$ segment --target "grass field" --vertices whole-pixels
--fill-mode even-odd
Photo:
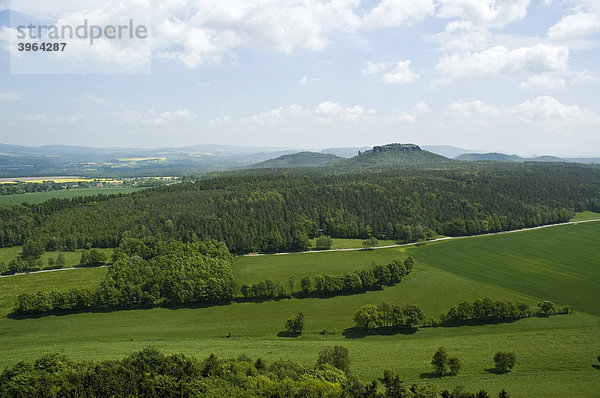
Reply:
[[[180,352],[201,357],[214,353],[221,357],[235,357],[241,353],[270,360],[287,357],[309,365],[315,362],[318,350],[327,345],[341,344],[349,349],[354,372],[367,381],[381,375],[384,369],[393,369],[407,383],[434,382],[449,389],[461,384],[471,391],[483,388],[494,394],[503,387],[516,397],[546,397],[551,396],[594,397],[600,389],[600,370],[592,367],[600,353],[600,319],[594,303],[598,290],[594,290],[599,266],[597,242],[600,235],[600,222],[554,227],[527,232],[461,239],[413,247],[350,252],[317,253],[235,258],[234,271],[240,284],[270,278],[286,284],[290,274],[301,276],[327,272],[337,274],[411,255],[417,259],[414,272],[397,286],[380,291],[323,299],[290,299],[260,303],[244,303],[196,309],[160,309],[78,314],[30,319],[0,319],[0,367],[56,351],[80,359],[120,357],[148,345],[154,345],[167,352]],[[360,305],[384,301],[419,304],[428,316],[436,316],[456,303],[482,296],[535,303],[544,298],[574,305],[578,311],[573,315],[527,319],[505,324],[448,328],[425,328],[411,335],[345,337],[341,332],[352,325],[352,316]],[[13,291],[0,302],[0,313],[6,313],[11,307],[10,298],[19,292],[73,285],[93,286],[99,282],[105,269],[87,269],[0,279],[0,293],[10,287]],[[458,376],[429,380],[431,357],[439,346],[445,346],[450,354],[460,357],[463,367]],[[507,375],[495,375],[485,370],[493,366],[492,357],[497,350],[509,350],[517,353],[517,367]],[[288,317],[301,311],[306,315],[306,333],[298,338],[276,337]],[[324,329],[330,333],[324,335],[318,333]]]
[[[444,242],[430,243],[423,247],[407,249],[407,253],[414,256],[418,261],[462,277],[503,287],[532,296],[546,298],[562,304],[569,304],[581,310],[600,315],[600,221],[581,224],[560,226],[531,231],[460,239]]]
[[[362,244],[363,240],[359,239],[350,239],[332,238],[332,245],[331,249],[337,249],[358,248],[363,248]],[[384,246],[393,245],[397,243],[397,241],[391,240],[379,240],[377,246]],[[316,239],[310,239],[311,247],[315,246]]]
[[[127,194],[144,188],[122,187],[112,187],[110,188],[84,188],[54,191],[9,195],[0,195],[0,204],[16,204],[27,203],[34,204],[41,203],[52,198],[58,198],[60,199],[71,198],[79,196],[89,196],[101,194],[107,195],[120,193]]]
[[[82,249],[71,252],[67,251],[66,252],[46,252],[40,257],[45,267],[48,263],[48,258],[52,258],[56,259],[60,253],[64,254],[65,260],[65,268],[78,266],[80,262]],[[16,247],[0,248],[0,262],[8,264],[13,259],[21,254],[22,250],[21,246],[14,246]],[[95,249],[105,253],[108,257],[110,259],[113,253],[114,249]]]
[[[592,220],[596,220],[600,219],[600,213],[597,213],[589,211],[585,211],[583,212],[579,212],[569,221],[579,221]]]

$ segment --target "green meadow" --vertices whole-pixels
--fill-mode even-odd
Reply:
[[[484,388],[494,395],[504,387],[514,396],[541,397],[551,396],[594,397],[600,389],[600,370],[592,367],[600,353],[600,313],[596,301],[600,268],[600,249],[596,243],[600,235],[600,222],[552,227],[530,231],[429,243],[423,246],[360,251],[236,257],[233,270],[240,285],[270,278],[286,285],[290,274],[295,274],[298,284],[301,277],[325,273],[339,274],[411,255],[416,259],[415,271],[396,286],[366,293],[328,298],[288,299],[258,303],[241,303],[203,308],[159,309],[74,314],[25,319],[0,318],[0,367],[35,358],[44,353],[57,351],[76,359],[104,359],[121,357],[151,344],[167,352],[179,352],[200,357],[214,353],[220,357],[236,357],[243,352],[254,358],[261,356],[269,361],[285,357],[309,365],[315,362],[318,351],[326,345],[341,344],[350,350],[352,371],[365,380],[380,377],[385,369],[395,370],[406,383],[436,383],[449,389],[462,384],[468,391]],[[352,317],[357,308],[365,304],[382,302],[419,304],[428,317],[435,317],[456,303],[484,296],[515,301],[524,301],[533,306],[543,298],[575,306],[576,314],[526,319],[504,324],[439,328],[423,328],[412,334],[358,337],[343,332],[353,326]],[[13,298],[21,291],[98,285],[107,269],[82,269],[0,278],[0,314],[10,313]],[[450,354],[459,357],[463,365],[458,377],[430,378],[432,354],[443,345]],[[501,350],[515,351],[518,363],[512,372],[502,375],[490,373],[494,353]],[[286,319],[301,311],[305,314],[306,332],[298,338],[277,337]]]
[[[31,193],[10,195],[0,195],[0,204],[11,204],[11,205],[24,203],[37,204],[53,198],[62,199],[68,199],[76,197],[81,197],[101,194],[105,195],[118,194],[127,194],[144,188],[124,187],[111,187],[109,188],[82,188],[56,191],[52,191]]]

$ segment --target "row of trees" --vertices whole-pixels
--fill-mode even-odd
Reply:
[[[539,303],[537,309],[530,309],[529,305],[525,303],[512,303],[508,301],[498,300],[494,300],[488,297],[475,299],[473,302],[463,302],[450,308],[448,312],[440,315],[440,321],[442,325],[458,325],[472,323],[482,323],[501,322],[534,316],[547,316],[555,314],[568,314],[574,311],[570,305],[557,307],[550,301],[543,301]]]
[[[404,306],[386,303],[385,302],[378,305],[367,304],[359,308],[354,316],[354,320],[356,327],[363,329],[370,334],[375,330],[381,328],[390,328],[394,329],[405,328],[416,328],[422,325],[425,319],[424,313],[419,306],[408,304]]]
[[[224,244],[213,241],[185,243],[175,241],[167,242],[156,241],[150,248],[156,256],[146,259],[131,248],[130,242],[124,242],[105,278],[97,290],[76,289],[46,293],[40,292],[24,293],[18,296],[15,312],[20,315],[40,314],[76,310],[133,308],[168,305],[186,305],[229,302],[235,294],[235,285],[231,268],[231,256]],[[83,256],[89,262],[93,251]]]
[[[17,273],[32,272],[43,270],[64,268],[66,261],[64,253],[59,253],[56,258],[52,257],[48,257],[46,265],[40,258],[35,259],[19,257],[14,258],[7,264],[3,262],[0,262],[0,274],[5,275],[9,275]]]
[[[385,239],[412,242],[442,234],[451,236],[494,232],[565,221],[573,211],[600,209],[600,172],[597,168],[575,165],[502,164],[498,165],[469,164],[442,170],[399,169],[374,171],[355,170],[333,174],[329,170],[259,170],[220,174],[186,183],[162,187],[125,196],[80,198],[50,201],[37,205],[0,205],[0,246],[22,245],[30,239],[46,250],[116,247],[122,238],[156,237],[162,240],[179,239],[185,241],[210,238],[225,242],[233,253],[294,251],[310,248],[309,239],[324,235],[334,238]]]
[[[303,277],[300,281],[300,290],[296,295],[300,297],[309,295],[330,296],[338,294],[363,292],[364,291],[380,289],[386,286],[392,286],[399,283],[403,277],[409,274],[414,266],[414,260],[411,256],[403,260],[397,259],[386,265],[380,265],[370,268],[347,273],[341,276],[335,276],[327,274],[320,274],[311,279],[310,277]],[[248,299],[273,299],[293,296],[296,283],[296,277],[292,275],[289,279],[289,292],[279,283],[269,279],[253,284],[245,284],[241,286],[241,294]]]
[[[439,347],[432,359],[431,364],[433,368],[433,372],[436,376],[441,377],[448,375],[454,376],[458,374],[462,366],[460,360],[456,357],[450,357],[444,347]],[[494,369],[496,373],[505,373],[513,369],[516,363],[516,354],[513,352],[506,352],[502,351],[495,354],[493,358],[494,364]]]
[[[43,355],[33,362],[21,362],[0,372],[0,396],[8,398],[27,397],[188,397],[240,397],[325,398],[398,398],[443,397],[461,398],[472,397],[490,398],[483,389],[475,395],[456,388],[453,392],[440,389],[436,384],[425,384],[405,386],[396,374],[385,370],[381,389],[377,379],[365,384],[350,372],[350,355],[345,347],[337,345],[326,347],[320,351],[315,366],[306,366],[290,360],[277,360],[270,363],[259,357],[255,360],[243,354],[236,359],[222,359],[213,354],[201,360],[181,354],[165,355],[155,348],[150,347],[118,360],[92,361],[75,361],[56,353]]]

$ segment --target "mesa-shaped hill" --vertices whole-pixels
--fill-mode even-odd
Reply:
[[[443,165],[454,163],[454,161],[443,156],[439,155],[423,150],[419,146],[412,144],[404,144],[394,143],[386,145],[373,147],[373,149],[364,152],[360,152],[357,156],[347,159],[336,164],[336,166],[357,167],[403,167],[420,166]]]
[[[249,168],[285,168],[304,167],[324,165],[339,161],[344,158],[332,154],[304,151],[306,152],[301,152],[292,154],[288,154],[272,159],[268,160],[249,166]]]

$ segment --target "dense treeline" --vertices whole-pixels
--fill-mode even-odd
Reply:
[[[141,238],[153,236],[166,240],[175,238],[187,241],[210,238],[225,242],[234,253],[306,250],[309,245],[309,239],[323,234],[336,238],[365,238],[392,239],[404,242],[421,240],[440,234],[456,236],[500,231],[567,221],[572,211],[600,211],[600,170],[596,167],[566,164],[473,164],[422,170],[416,168],[381,171],[361,171],[335,172],[329,169],[258,170],[222,174],[188,183],[162,187],[121,197],[56,201],[36,206],[0,206],[0,246],[22,245],[28,238],[38,241],[50,248],[116,247],[123,237]]]
[[[402,278],[411,272],[414,265],[414,260],[411,256],[403,261],[397,259],[386,265],[378,265],[374,267],[350,272],[340,276],[325,274],[316,275],[312,280],[308,277],[301,279],[300,290],[296,295],[297,297],[308,296],[331,296],[339,294],[348,294],[381,289],[385,286],[392,286],[401,282]],[[241,294],[248,299],[274,299],[292,296],[291,285],[289,292],[277,282],[268,279],[251,285],[245,284],[241,286]]]
[[[463,302],[450,308],[447,313],[440,315],[440,321],[442,325],[482,324],[487,323],[505,322],[518,319],[535,316],[547,316],[557,314],[569,314],[573,312],[573,308],[567,305],[556,308],[552,302],[548,301],[543,301],[539,303],[537,309],[530,309],[529,305],[525,303],[513,303],[508,301],[498,300],[494,300],[488,297],[475,299],[473,302]]]
[[[186,243],[174,241],[144,241],[133,239],[125,239],[115,254],[115,261],[97,290],[77,289],[62,291],[24,293],[18,296],[15,313],[19,315],[26,315],[79,310],[134,308],[167,305],[201,304],[230,302],[235,293],[235,284],[231,267],[231,255],[224,244],[213,241]]]
[[[379,328],[404,329],[407,328],[414,329],[424,324],[425,316],[421,308],[416,305],[408,304],[403,306],[384,302],[378,305],[367,304],[359,308],[355,314],[354,319],[357,328],[361,328],[370,333]]]
[[[533,315],[529,308],[529,305],[525,303],[512,303],[508,301],[494,300],[488,297],[475,299],[473,302],[463,302],[450,308],[447,313],[441,314],[440,318],[441,324],[486,323],[508,321],[523,318]]]
[[[460,387],[452,391],[442,390],[434,384],[426,384],[406,386],[394,372],[386,371],[380,389],[376,380],[366,384],[348,372],[349,359],[347,350],[342,346],[327,347],[320,352],[315,367],[308,367],[289,360],[279,360],[268,363],[260,357],[255,361],[243,354],[236,359],[221,359],[212,354],[202,361],[182,354],[165,355],[154,348],[147,348],[119,360],[91,361],[74,361],[60,354],[48,354],[40,357],[32,363],[22,362],[0,373],[0,398],[27,397],[223,397],[237,398],[258,397],[316,398],[442,398],[490,397],[483,389],[473,395]]]

